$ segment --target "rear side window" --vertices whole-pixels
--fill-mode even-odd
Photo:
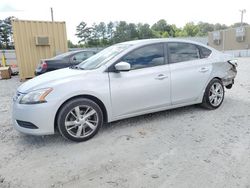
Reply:
[[[212,52],[210,49],[200,46],[199,45],[201,58],[205,58],[209,57]]]
[[[131,52],[124,56],[124,57],[120,60],[128,63],[131,65],[131,69],[138,69],[156,66],[165,64],[164,57],[164,49],[163,44],[152,44],[154,45],[150,45],[143,47],[142,47]]]
[[[172,42],[174,43],[168,43],[169,57],[170,64],[171,63],[175,63],[187,61],[198,59],[200,58],[199,49],[195,46],[197,45],[186,43]]]

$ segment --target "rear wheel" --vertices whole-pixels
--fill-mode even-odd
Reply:
[[[88,99],[82,98],[78,98],[69,101],[60,109],[57,120],[58,129],[62,136],[73,141],[79,142],[88,140],[97,134],[98,130],[102,126],[103,122],[103,114],[99,106],[93,101]]]
[[[224,88],[222,83],[219,79],[215,78],[216,79],[211,80],[209,84],[208,84],[204,94],[202,106],[209,109],[215,109],[219,107],[222,103],[224,99]]]

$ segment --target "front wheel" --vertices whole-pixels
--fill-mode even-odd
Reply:
[[[65,104],[64,104],[60,110],[58,115],[57,122],[58,129],[61,135],[66,138],[70,140],[78,142],[85,141],[91,138],[96,135],[103,122],[103,115],[102,111],[98,105],[93,101],[88,99],[82,98],[77,98],[69,101]]]
[[[215,109],[219,107],[222,103],[224,99],[224,88],[222,83],[220,79],[215,78],[209,82],[205,91],[203,99],[202,106],[209,109]]]

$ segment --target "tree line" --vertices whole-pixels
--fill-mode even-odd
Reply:
[[[69,47],[89,47],[106,46],[121,42],[132,40],[141,39],[156,38],[179,37],[198,37],[207,36],[208,32],[230,28],[240,27],[241,23],[236,23],[232,25],[228,26],[227,25],[218,23],[214,24],[203,22],[198,22],[196,25],[193,21],[188,23],[182,28],[178,27],[173,24],[168,24],[166,20],[162,19],[151,25],[144,23],[137,23],[139,24],[131,23],[127,23],[126,21],[112,22],[107,23],[101,22],[97,24],[95,22],[92,26],[88,26],[86,22],[82,21],[76,28],[76,36],[79,38],[78,45],[74,45],[70,40],[68,43]],[[244,25],[248,25],[246,22]]]
[[[102,22],[88,26],[86,22],[82,21],[76,28],[76,35],[79,39],[78,44],[74,44],[68,39],[68,48],[81,47],[103,47],[111,45],[117,43],[132,40],[141,39],[156,38],[179,37],[188,37],[203,36],[207,36],[208,32],[230,28],[238,27],[242,24],[238,23],[228,26],[220,23],[214,24],[203,22],[199,22],[196,24],[193,22],[186,23],[184,27],[178,27],[173,24],[168,24],[166,20],[162,19],[151,25],[144,23],[127,23],[126,21],[112,22],[106,23]],[[11,16],[4,19],[0,19],[0,49],[14,49],[14,46],[12,38],[12,32],[11,19],[18,19],[12,16]],[[244,25],[248,25],[247,23],[243,23]]]

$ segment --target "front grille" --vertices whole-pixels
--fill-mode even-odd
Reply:
[[[38,129],[38,127],[33,124],[29,122],[24,121],[16,120],[17,124],[21,127],[31,129]]]

